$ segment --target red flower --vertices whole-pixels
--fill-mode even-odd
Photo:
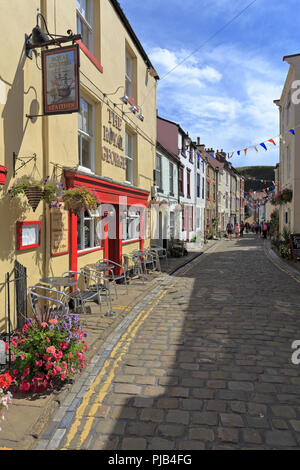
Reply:
[[[12,378],[8,372],[4,373],[5,374],[0,375],[0,388],[1,388],[5,390],[9,388],[12,382]]]

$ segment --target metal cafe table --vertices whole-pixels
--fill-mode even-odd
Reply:
[[[39,279],[41,283],[48,284],[54,287],[57,287],[57,290],[60,290],[61,287],[74,287],[78,285],[78,280],[73,277],[65,277],[61,276],[63,277],[51,277]]]

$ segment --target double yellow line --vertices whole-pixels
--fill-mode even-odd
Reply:
[[[66,437],[66,441],[63,450],[69,449],[72,442],[77,434],[83,417],[97,386],[101,383],[102,379],[108,374],[97,396],[93,397],[93,403],[83,429],[80,434],[79,442],[76,449],[81,449],[88,436],[94,422],[96,413],[101,406],[114,379],[119,364],[123,359],[136,335],[141,326],[150,315],[154,309],[165,296],[170,288],[174,287],[175,278],[171,283],[163,287],[152,299],[150,308],[145,308],[138,314],[112,351],[109,358],[105,362],[97,377],[83,398],[81,403],[77,409],[75,419]],[[179,273],[185,274],[201,261],[201,256],[196,263],[191,263]],[[216,244],[209,252],[214,252],[218,246]]]

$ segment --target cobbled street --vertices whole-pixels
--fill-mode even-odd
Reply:
[[[300,338],[300,283],[275,265],[267,254],[264,241],[251,234],[239,240],[223,241],[188,265],[162,286],[120,339],[77,409],[76,417],[62,429],[60,448],[69,449],[117,450],[122,449],[186,450],[201,449],[294,449],[300,447],[300,366],[292,363],[292,342]]]

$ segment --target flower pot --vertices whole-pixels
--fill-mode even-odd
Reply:
[[[32,208],[35,213],[36,208],[38,207],[39,203],[43,196],[43,190],[37,187],[33,187],[28,187],[24,189],[24,192],[27,198],[29,204]]]
[[[6,175],[8,171],[8,168],[2,165],[0,165],[0,185],[4,185],[5,183]]]

